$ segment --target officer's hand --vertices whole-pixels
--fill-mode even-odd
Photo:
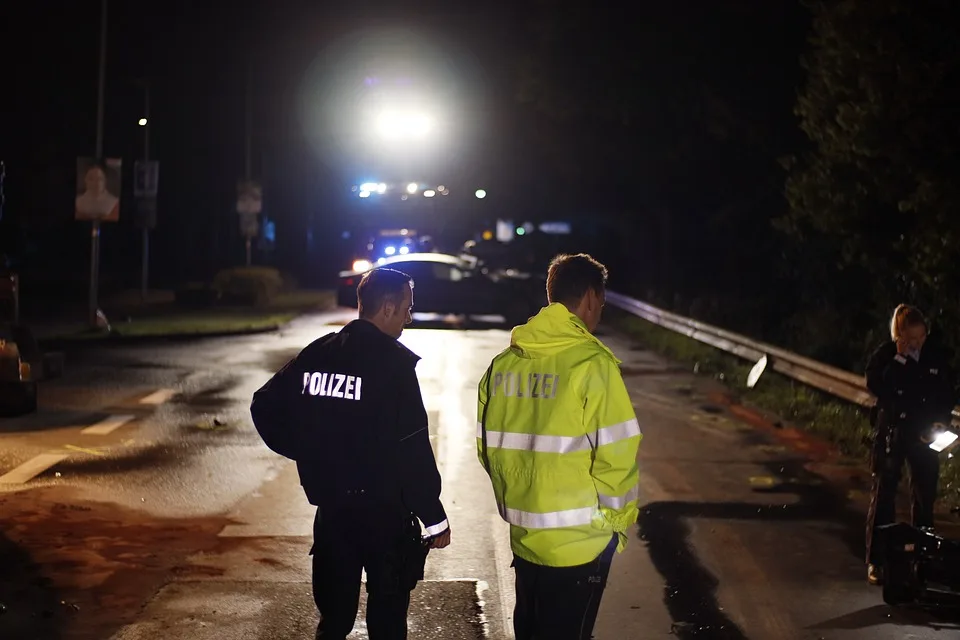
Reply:
[[[428,547],[432,549],[441,549],[449,546],[451,539],[451,531],[449,526],[444,532],[433,537],[428,540]]]

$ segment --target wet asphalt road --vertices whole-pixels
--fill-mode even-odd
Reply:
[[[349,319],[348,313],[304,317],[279,334],[199,340],[187,343],[83,348],[68,352],[66,377],[45,385],[37,415],[0,421],[0,638],[185,638],[310,638],[316,621],[309,588],[310,511],[299,488],[294,466],[265,449],[253,429],[248,410],[251,394],[306,343]],[[888,609],[865,580],[861,557],[865,475],[857,467],[822,461],[812,465],[804,443],[788,430],[756,428],[738,418],[742,411],[723,402],[718,384],[676,368],[616,335],[602,336],[619,356],[645,435],[640,454],[643,514],[629,549],[615,560],[596,630],[596,638],[838,639],[942,638],[957,633],[960,623],[921,612]],[[509,547],[475,451],[475,387],[490,358],[508,342],[503,329],[471,330],[420,328],[406,331],[402,340],[424,358],[418,368],[453,531],[453,546],[430,554],[426,581],[416,590],[411,612],[411,638],[508,638],[513,597]],[[354,637],[367,638],[361,616]]]

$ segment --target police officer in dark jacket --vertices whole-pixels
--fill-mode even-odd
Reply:
[[[441,480],[428,436],[427,419],[415,370],[419,357],[397,341],[406,325],[412,321],[413,281],[407,274],[386,268],[367,272],[358,286],[359,319],[307,346],[254,395],[251,411],[256,428],[270,449],[295,461],[307,499],[318,508],[314,526],[313,567],[313,596],[322,617],[316,638],[344,640],[353,628],[357,612],[362,569],[367,570],[367,625],[371,640],[406,639],[406,618],[412,589],[421,578],[428,549],[447,547],[451,534],[440,498]],[[416,519],[425,525],[425,535]]]
[[[866,386],[877,398],[877,404],[871,416],[875,437],[872,458],[873,488],[866,526],[867,546],[868,580],[871,584],[882,584],[882,555],[872,544],[876,527],[894,522],[897,490],[904,462],[909,466],[912,498],[912,523],[918,527],[932,527],[934,523],[934,504],[938,493],[939,463],[938,453],[928,447],[932,440],[935,423],[949,424],[956,401],[955,381],[949,352],[935,337],[927,338],[928,324],[919,310],[907,305],[899,305],[895,311],[891,323],[891,341],[878,348],[870,358],[866,370]]]

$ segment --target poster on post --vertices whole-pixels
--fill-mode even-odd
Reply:
[[[77,176],[75,206],[75,219],[86,221],[117,222],[119,218],[122,169],[122,160],[114,158],[102,159],[81,156],[77,161]]]

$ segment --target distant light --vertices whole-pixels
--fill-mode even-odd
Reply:
[[[356,272],[361,272],[369,270],[373,265],[367,260],[360,259],[353,262],[352,269]]]
[[[433,190],[427,190],[422,194],[427,198],[431,198],[435,196],[436,192]]]
[[[493,232],[489,230],[485,230],[482,235],[483,240],[491,240],[493,237]]]
[[[378,117],[376,124],[377,131],[384,139],[400,139],[421,138],[427,136],[433,128],[433,120],[429,115],[422,113],[385,112]]]
[[[377,192],[380,194],[384,194],[388,186],[384,183],[380,183],[377,187]]]
[[[486,197],[486,191],[482,189],[480,189],[475,192],[475,196],[479,199],[482,199]]]
[[[519,236],[523,236],[526,232],[526,230],[522,227],[518,227],[516,230],[516,234]]]
[[[366,190],[362,190],[358,194],[360,198],[367,198],[370,196],[370,192]]]
[[[437,188],[438,191],[442,192],[446,190],[446,187],[443,185],[439,185]]]
[[[416,193],[418,189],[418,185],[415,183],[409,183],[406,188],[408,194],[414,194]]]
[[[139,126],[145,126],[148,124],[148,120],[145,118],[141,118],[138,122]]]
[[[381,258],[378,259],[377,264],[379,265],[383,265],[386,261],[386,259],[381,257]]]
[[[357,185],[353,185],[351,188],[352,193],[353,192],[357,192],[358,191],[358,187]]]
[[[406,236],[409,232],[409,230],[404,228],[400,230],[400,235]]]
[[[396,253],[396,249],[395,247],[391,245],[392,246],[387,246],[384,251],[384,252],[387,256],[391,256],[395,254]]]
[[[360,185],[360,190],[363,191],[370,192],[377,191],[379,187],[378,183],[367,182],[369,183],[364,183]]]
[[[401,255],[405,255],[409,253],[409,247],[405,245],[400,247],[399,252]]]

